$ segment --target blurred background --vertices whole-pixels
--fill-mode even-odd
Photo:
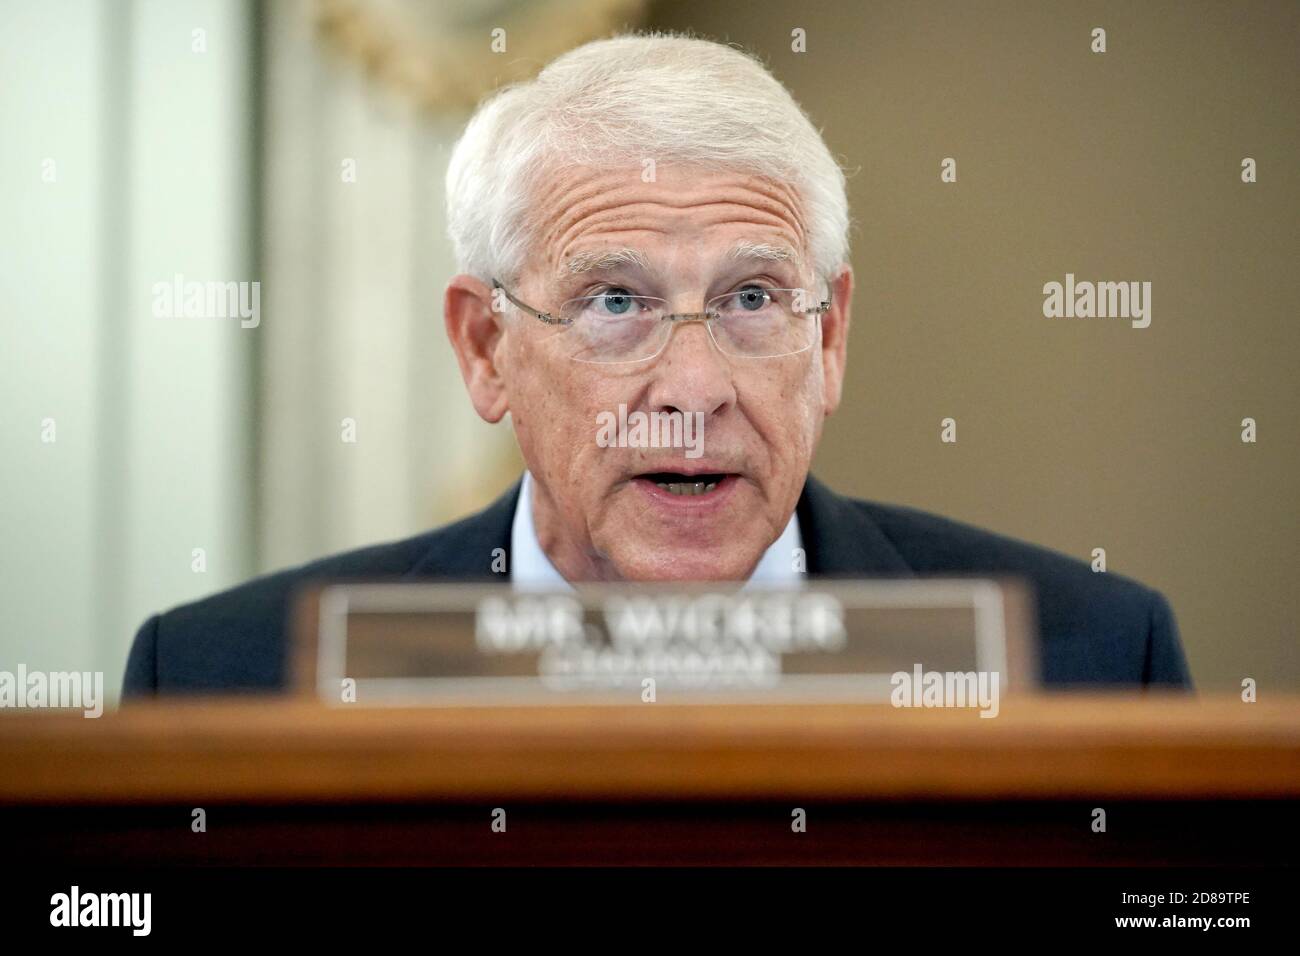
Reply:
[[[441,290],[455,270],[442,221],[443,176],[450,148],[477,100],[500,84],[529,77],[560,51],[628,27],[686,30],[754,50],[803,105],[849,172],[856,288],[845,404],[829,426],[814,470],[841,492],[935,511],[1090,560],[1103,547],[1108,568],[1162,589],[1174,604],[1197,685],[1223,690],[1255,677],[1262,693],[1300,687],[1297,641],[1297,386],[1300,223],[1300,2],[1168,3],[666,2],[662,0],[276,0],[0,0],[0,475],[0,669],[102,670],[115,694],[132,635],[147,614],[331,551],[413,534],[483,506],[513,482],[522,468],[509,429],[475,417],[442,329]],[[1152,321],[1044,319],[1042,286],[1071,272],[1081,280],[1152,282]],[[183,281],[260,282],[260,321],[157,317],[155,285]],[[956,419],[957,443],[940,442],[942,419]],[[1257,442],[1242,442],[1242,419],[1256,420]],[[944,159],[956,160],[957,182],[940,181]],[[1095,27],[1106,29],[1106,53],[1092,52]],[[1257,182],[1241,181],[1246,157],[1257,162]]]

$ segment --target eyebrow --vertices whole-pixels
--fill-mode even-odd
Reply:
[[[633,266],[647,273],[654,271],[644,253],[634,248],[625,247],[577,253],[570,258],[562,272],[567,278],[597,271],[606,271],[628,265]],[[728,252],[726,258],[733,261],[757,261],[801,263],[801,256],[788,245],[746,240],[738,240]]]
[[[644,254],[638,250],[630,248],[617,248],[578,253],[568,260],[567,265],[563,271],[566,276],[575,276],[594,271],[606,271],[623,265],[632,265],[645,272],[653,271]]]
[[[728,254],[728,258],[739,261],[753,260],[800,263],[801,257],[796,251],[787,245],[739,240],[731,249]]]

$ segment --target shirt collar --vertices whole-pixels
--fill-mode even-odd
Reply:
[[[510,548],[511,580],[515,587],[530,589],[572,589],[569,584],[555,567],[542,548],[537,537],[532,508],[533,480],[529,472],[525,471],[512,524]],[[793,512],[783,532],[761,557],[745,587],[757,586],[768,587],[796,586],[803,580],[806,560],[795,561],[796,551],[803,547],[797,515]]]

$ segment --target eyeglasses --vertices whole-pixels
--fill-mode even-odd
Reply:
[[[771,288],[753,282],[705,301],[702,313],[670,313],[665,299],[633,294],[620,287],[565,301],[555,313],[539,311],[518,300],[495,277],[492,282],[513,305],[549,325],[567,327],[566,344],[574,361],[607,364],[647,361],[658,356],[668,343],[674,323],[704,322],[715,345],[722,353],[739,358],[775,358],[807,351],[818,339],[821,315],[831,307],[829,286],[826,300],[818,302],[808,290]]]

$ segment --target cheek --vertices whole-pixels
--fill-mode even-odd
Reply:
[[[819,362],[814,361],[798,369],[791,369],[788,375],[764,384],[755,394],[757,400],[749,403],[756,408],[761,431],[771,437],[770,442],[778,459],[801,453],[815,443],[824,414],[825,404],[822,369]]]
[[[527,421],[537,423],[539,427],[567,403],[572,401],[570,363],[559,361],[546,343],[535,339],[530,328],[515,327],[511,329],[506,342],[507,361],[502,373],[509,390],[512,415],[516,422]]]
[[[810,441],[814,444],[820,434],[827,412],[825,385],[825,374],[820,354],[816,352],[810,366],[801,382],[800,403],[802,412],[800,417]]]
[[[566,358],[557,358],[549,354],[543,344],[524,343],[512,351],[510,368],[511,414],[520,444],[531,465],[553,480],[571,482],[578,476],[591,474],[600,463],[597,452],[607,452],[596,445],[598,413],[606,408],[617,409],[619,399],[607,397],[583,374],[585,370]]]
[[[533,469],[550,471],[547,422],[554,422],[565,398],[553,384],[554,371],[532,342],[527,341],[521,330],[512,330],[516,337],[506,343],[507,360],[502,371],[508,389],[511,420],[520,446]]]

